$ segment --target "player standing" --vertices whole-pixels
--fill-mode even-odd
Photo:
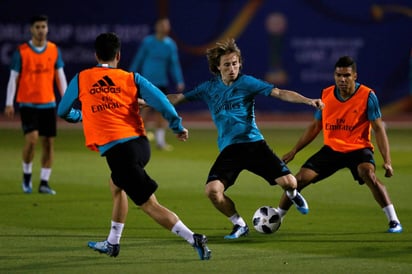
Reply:
[[[14,117],[14,99],[17,89],[17,96],[16,100],[19,106],[21,120],[25,141],[23,149],[23,179],[22,188],[25,193],[32,193],[32,168],[36,145],[40,135],[42,146],[40,183],[38,193],[51,194],[57,194],[54,190],[50,188],[49,179],[52,171],[52,167],[54,152],[54,141],[57,132],[56,115],[56,100],[54,90],[54,81],[56,81],[59,92],[62,96],[67,87],[67,83],[63,68],[64,65],[59,48],[53,43],[47,40],[48,28],[48,18],[45,14],[32,17],[30,23],[31,40],[19,46],[12,58],[10,76],[7,87],[7,93],[5,113],[8,117]]]

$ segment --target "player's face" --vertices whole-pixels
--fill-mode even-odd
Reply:
[[[171,29],[170,21],[167,19],[162,19],[158,21],[156,25],[156,31],[159,36],[163,37],[168,35]]]
[[[239,60],[239,56],[235,53],[229,53],[231,54],[222,55],[220,59],[220,65],[219,63],[218,69],[220,72],[222,79],[225,84],[229,85],[234,81],[236,80],[239,74],[240,67],[241,65]]]
[[[46,21],[38,21],[33,24],[30,29],[32,37],[34,43],[38,43],[43,42],[47,39],[48,27],[48,25]]]
[[[334,75],[335,83],[339,90],[342,96],[345,97],[349,96],[354,93],[355,89],[355,84],[357,77],[357,73],[353,71],[351,67],[336,67]]]

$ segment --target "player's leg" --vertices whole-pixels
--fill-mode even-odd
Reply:
[[[38,141],[39,137],[38,131],[36,130],[30,132],[25,134],[24,139],[25,137],[25,141],[23,149],[23,155],[22,153],[24,163],[30,163],[33,161],[35,152],[35,147]]]
[[[243,218],[239,215],[236,209],[235,204],[232,199],[228,197],[225,193],[225,187],[223,183],[219,180],[214,180],[207,183],[205,190],[206,195],[212,203],[216,209],[220,211],[223,214],[232,222],[233,226],[232,232],[224,237],[226,239],[236,239],[240,237],[248,235],[249,230],[247,225]]]
[[[236,239],[248,235],[249,229],[245,221],[237,211],[234,201],[225,194],[225,192],[229,187],[233,185],[239,174],[244,168],[245,160],[247,156],[245,152],[250,144],[234,144],[227,147],[221,151],[211,168],[206,182],[205,193],[216,209],[226,216],[233,225],[233,228],[230,234],[223,237],[226,239]]]
[[[207,246],[207,240],[206,235],[196,234],[189,229],[179,218],[176,214],[167,208],[161,205],[157,200],[155,194],[152,194],[147,201],[140,206],[142,210],[152,218],[159,224],[168,230],[181,237],[187,241],[191,245],[197,250],[200,260],[208,260],[211,256],[211,252]]]
[[[224,190],[225,192],[225,187],[223,183],[219,180],[215,180],[208,182],[206,185],[205,191],[206,195],[212,203],[216,209],[217,209],[226,216],[229,217],[236,213],[237,213],[234,202],[227,196],[225,195]]]
[[[297,181],[297,188],[298,194],[306,187],[310,184],[321,180],[330,176],[340,169],[344,167],[345,165],[342,160],[343,154],[335,152],[330,148],[324,145],[320,150],[311,156],[303,165],[295,177]],[[278,211],[282,218],[285,216],[292,203],[289,198],[284,195],[281,199],[279,204]]]
[[[297,186],[296,178],[292,175],[289,169],[286,165],[273,151],[264,140],[260,142],[255,142],[250,144],[250,151],[247,157],[252,160],[247,162],[246,169],[266,179],[270,185],[278,184],[284,190],[286,195],[292,202],[296,206],[297,210],[303,214],[307,214],[309,210],[308,204],[302,195],[296,190]]]
[[[143,120],[145,124],[146,134],[147,138],[149,141],[153,141],[155,139],[153,131],[151,131],[149,125],[150,125],[149,120],[150,114],[154,111],[152,110],[154,109],[149,106],[143,106],[145,107],[141,107],[139,111],[139,114]]]
[[[310,169],[305,168],[301,168],[297,174],[296,175],[297,186],[296,190],[299,194],[305,187],[307,187],[313,179],[317,177],[317,173]],[[288,197],[286,190],[285,192],[281,198],[277,209],[282,218],[284,217],[290,208],[293,204],[292,200]]]
[[[122,189],[118,187],[113,183],[112,179],[110,179],[110,188],[112,196],[113,204],[112,213],[111,228],[108,236],[106,240],[101,242],[88,242],[88,246],[93,249],[97,251],[108,255],[114,257],[118,256],[120,249],[120,241],[128,212],[128,201],[126,193]]]
[[[308,214],[309,210],[308,204],[307,203],[305,199],[300,193],[297,189],[297,181],[295,177],[291,174],[288,174],[283,176],[276,179],[275,182],[281,187],[285,190],[284,194],[296,207],[299,212],[303,214]],[[282,214],[280,214],[281,216],[282,218]]]
[[[21,107],[20,112],[21,124],[24,135],[24,145],[22,151],[22,159],[23,179],[22,186],[23,192],[28,193],[32,193],[32,170],[33,162],[35,151],[35,147],[38,141],[39,136],[38,125],[38,115],[35,109],[26,107]]]
[[[29,132],[24,135],[24,144],[22,154],[23,181],[22,186],[24,192],[27,193],[31,193],[32,191],[32,170],[33,162],[35,151],[35,147],[38,141],[39,136],[37,130],[36,130]]]
[[[39,136],[41,136],[42,149],[40,178],[39,193],[56,195],[56,192],[50,187],[49,182],[50,177],[52,170],[52,166],[54,158],[54,141],[57,134],[56,108],[49,108],[47,109],[41,109],[37,110],[39,117],[38,121],[39,127]]]
[[[111,171],[110,188],[113,202],[111,228],[108,238],[104,241],[96,242],[92,241],[88,243],[89,247],[99,252],[115,257],[119,254],[120,248],[120,240],[128,211],[128,202],[127,195],[131,195],[131,199],[137,204],[143,203],[154,191],[158,187],[154,181],[150,181],[151,185],[142,190],[140,183],[146,181],[146,174],[144,171],[144,167],[150,159],[150,144],[146,138],[137,138],[126,142],[118,144],[107,151],[104,156]]]
[[[137,138],[127,142],[119,144],[107,151],[105,155],[108,164],[112,172],[112,179],[111,188],[114,200],[113,217],[120,221],[125,221],[126,211],[126,199],[124,192],[129,196],[131,200],[158,223],[178,235],[184,238],[195,247],[201,259],[210,259],[210,250],[206,247],[207,239],[205,235],[195,234],[184,225],[173,212],[162,206],[158,203],[154,193],[158,186],[156,182],[149,177],[144,168],[150,158],[150,146],[146,138]],[[105,253],[111,256],[117,256],[118,252],[112,255],[109,248],[116,247],[107,241],[95,243],[98,244],[103,243],[108,249],[99,250],[94,246],[89,244],[90,247],[102,253]]]
[[[166,138],[167,122],[159,112],[155,112],[154,114],[155,120],[155,133],[156,147],[161,150],[165,151],[169,151],[173,150],[173,147],[166,142]],[[167,96],[168,94],[168,88],[164,86],[159,86],[158,88]]]
[[[54,159],[54,137],[48,137],[42,136],[41,138],[42,148],[41,163],[40,184],[39,189],[39,193],[49,194],[53,195],[57,193],[52,189],[50,188],[49,184],[49,180],[51,175],[53,159]]]
[[[376,176],[375,171],[375,167],[373,164],[364,162],[358,165],[358,173],[360,177],[366,184],[369,188],[373,196],[376,201],[380,206],[384,212],[387,217],[389,224],[389,228],[387,231],[391,233],[400,233],[403,229],[397,216],[396,212],[389,196],[389,194],[385,186]]]
[[[155,133],[156,147],[161,150],[168,151],[169,151],[173,150],[173,146],[169,145],[166,141],[166,134],[167,124],[161,113],[157,112],[155,112]]]

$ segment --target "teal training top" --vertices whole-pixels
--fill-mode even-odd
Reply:
[[[259,95],[270,96],[271,92],[274,87],[273,85],[248,75],[240,74],[238,78],[229,86],[224,84],[220,76],[214,78],[199,85],[192,90],[184,93],[185,99],[189,101],[202,101],[207,104],[218,132],[218,145],[220,152],[230,144],[253,142],[265,139],[264,138],[257,126],[255,120],[255,96]]]
[[[180,63],[178,57],[178,53],[176,44],[169,36],[161,40],[157,39],[155,35],[149,35],[144,39],[131,64],[129,68],[130,71],[138,72],[158,87],[167,87],[169,84],[169,74],[176,85],[184,83]]]

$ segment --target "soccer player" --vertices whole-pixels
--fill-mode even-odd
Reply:
[[[111,171],[110,188],[112,193],[113,205],[111,228],[108,238],[100,242],[89,242],[88,246],[97,251],[115,257],[120,253],[120,241],[128,210],[128,204],[126,195],[147,214],[162,226],[183,238],[196,249],[201,260],[209,260],[211,253],[206,244],[207,240],[206,236],[194,233],[180,220],[176,214],[163,206],[158,202],[154,193],[159,185],[146,173],[145,166],[148,162],[150,157],[150,146],[145,134],[145,130],[143,121],[139,114],[139,96],[163,115],[169,123],[169,127],[173,130],[179,140],[186,141],[188,137],[188,131],[182,126],[181,119],[164,94],[147,80],[138,73],[128,72],[117,68],[120,58],[121,41],[115,33],[102,33],[95,39],[95,55],[98,63],[95,67],[81,71],[70,82],[67,90],[58,108],[58,115],[70,122],[83,122],[84,133],[87,147],[92,150],[97,151],[105,157]],[[73,108],[77,98],[81,103],[81,110]]]
[[[351,57],[343,56],[336,62],[334,74],[335,85],[329,86],[322,91],[322,99],[325,104],[324,110],[317,110],[313,120],[291,151],[284,155],[283,159],[286,163],[290,162],[299,151],[314,140],[317,135],[323,130],[324,146],[306,161],[296,175],[299,191],[311,184],[327,178],[339,170],[345,168],[350,169],[354,179],[361,185],[367,184],[373,196],[386,215],[389,223],[388,233],[402,233],[402,228],[386,188],[376,176],[375,172],[374,147],[371,141],[371,128],[373,129],[379,151],[384,161],[385,177],[390,177],[394,174],[391,163],[390,148],[377,97],[372,89],[357,82],[357,67],[355,62]],[[282,217],[286,214],[291,205],[287,198],[284,194],[280,201],[278,210]]]
[[[217,43],[215,47],[207,50],[207,57],[210,71],[215,75],[212,79],[201,84],[188,92],[177,94],[170,94],[168,97],[174,105],[186,101],[202,100],[207,104],[218,131],[218,145],[220,153],[210,170],[206,183],[206,194],[215,207],[233,223],[233,231],[223,238],[228,239],[235,239],[248,234],[249,229],[245,221],[236,210],[234,201],[225,194],[226,190],[233,185],[240,172],[245,169],[262,177],[271,185],[279,184],[285,191],[287,196],[302,214],[307,214],[309,209],[304,197],[296,191],[297,184],[296,180],[284,162],[279,159],[265,141],[255,122],[254,103],[254,97],[258,95],[271,96],[285,101],[310,105],[321,109],[324,103],[319,99],[309,99],[296,92],[277,88],[270,84],[249,75],[241,74],[242,60],[241,51],[237,46],[234,39],[228,39],[222,42]]]
[[[167,17],[162,17],[157,20],[155,24],[155,33],[147,36],[142,42],[128,70],[138,72],[159,88],[162,92],[166,94],[168,93],[169,75],[175,84],[178,92],[183,92],[185,85],[179,60],[177,47],[174,41],[168,36],[171,28],[170,21]],[[166,125],[163,118],[159,112],[154,112],[155,118],[155,136],[154,134],[157,149],[168,151],[172,150],[172,146],[166,143],[165,133]],[[152,109],[148,107],[142,109],[142,116],[144,121]]]
[[[59,48],[53,43],[47,40],[48,28],[48,18],[45,14],[31,17],[30,26],[31,40],[20,45],[15,52],[12,58],[10,76],[7,87],[7,94],[5,111],[5,115],[9,117],[14,117],[14,99],[17,89],[17,96],[16,100],[19,105],[20,115],[25,141],[22,154],[23,180],[22,187],[24,193],[32,193],[32,168],[36,145],[40,135],[42,146],[40,184],[38,189],[39,193],[56,195],[56,191],[51,188],[49,184],[50,175],[51,175],[54,152],[54,140],[56,136],[56,100],[54,90],[54,81],[56,81],[58,89],[62,96],[67,86],[67,82],[63,68],[64,64]]]

